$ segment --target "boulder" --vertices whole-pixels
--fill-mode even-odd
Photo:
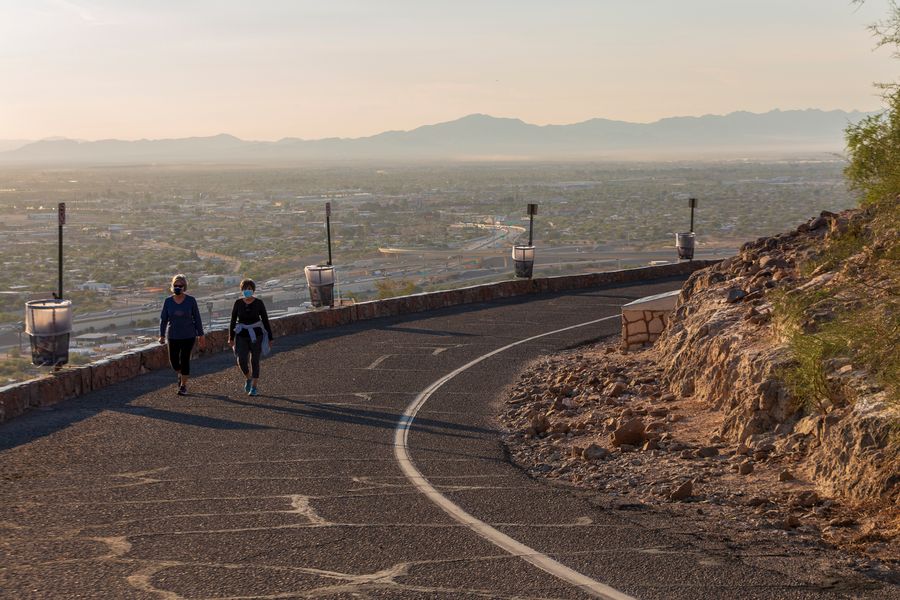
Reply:
[[[693,495],[693,481],[686,481],[674,489],[670,494],[669,498],[673,501],[684,501]]]
[[[709,458],[717,456],[719,454],[719,450],[714,446],[706,446],[708,447],[703,447],[697,450],[696,453],[697,456],[703,458]]]
[[[626,389],[626,385],[624,383],[616,381],[609,384],[604,390],[604,394],[610,397],[617,397],[621,395]]]
[[[582,456],[586,460],[602,460],[608,457],[610,454],[609,450],[596,444],[592,443],[584,449]]]
[[[620,446],[624,444],[635,446],[640,446],[645,440],[646,434],[644,420],[639,417],[628,420],[617,428],[612,435],[612,442],[614,446]]]

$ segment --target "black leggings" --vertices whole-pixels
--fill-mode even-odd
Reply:
[[[195,337],[184,339],[169,339],[168,344],[170,363],[173,369],[183,375],[190,375],[190,359],[193,346],[196,338]]]
[[[249,369],[248,367],[252,367],[251,379],[258,379],[260,374],[260,360],[262,349],[262,337],[258,335],[255,343],[251,341],[249,336],[237,335],[235,338],[235,351],[240,369],[247,376]]]

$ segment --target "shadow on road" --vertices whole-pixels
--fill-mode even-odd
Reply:
[[[236,405],[262,409],[276,413],[316,420],[393,430],[402,416],[402,412],[381,411],[301,400],[281,396],[261,395],[255,398],[276,400],[296,406],[279,406],[213,394],[195,394],[199,397],[205,397]],[[496,435],[498,430],[464,425],[447,421],[416,418],[409,430],[463,438],[474,438],[478,436],[469,434]]]
[[[247,407],[305,419],[304,423],[311,426],[307,430],[289,427],[241,424],[250,428],[268,429],[295,433],[301,436],[325,438],[329,440],[343,440],[393,448],[394,444],[392,435],[385,436],[384,440],[342,435],[333,431],[315,431],[314,421],[328,421],[344,424],[351,424],[393,431],[402,414],[390,412],[365,410],[297,400],[278,396],[262,395],[255,397],[256,401],[238,399],[218,394],[196,393],[193,397],[215,400],[241,407]],[[454,423],[430,419],[416,419],[409,431],[459,438],[478,439],[478,434],[498,436],[499,432],[493,429],[465,426]],[[470,460],[498,461],[495,457],[473,452],[463,452],[450,450],[445,447],[438,448],[425,445],[417,445],[417,451],[424,453],[435,453],[443,457],[454,456]],[[302,407],[278,406],[264,403],[265,400],[276,400],[303,405]],[[466,431],[473,434],[456,433],[455,430]],[[207,425],[185,421],[189,424]],[[195,415],[184,415],[190,417]]]
[[[108,408],[110,411],[146,417],[179,424],[221,430],[254,430],[277,429],[271,426],[230,420],[191,413],[179,412],[144,406],[126,406],[117,408]]]
[[[429,335],[443,337],[480,337],[476,334],[453,331],[449,331],[435,330],[423,328],[399,327],[392,325],[387,326],[374,328],[380,330]]]

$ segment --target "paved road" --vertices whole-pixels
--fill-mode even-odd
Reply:
[[[226,354],[198,362],[189,398],[176,397],[170,373],[154,373],[0,426],[0,598],[585,598],[604,587],[638,598],[850,598],[824,589],[803,569],[811,557],[738,554],[717,536],[700,534],[654,513],[603,510],[595,495],[574,492],[533,481],[506,461],[494,420],[499,394],[528,359],[618,330],[616,318],[533,339],[481,360],[434,390],[409,426],[407,453],[422,476],[416,488],[398,464],[395,436],[403,414],[433,382],[487,353],[538,334],[617,314],[622,302],[678,287],[678,281],[493,303],[367,323],[278,340],[277,352],[263,363],[262,396],[247,398]],[[524,546],[531,562],[512,555],[471,528],[475,522]],[[589,586],[583,588],[531,564],[545,559],[581,575]],[[464,525],[422,493],[427,485],[463,514]]]

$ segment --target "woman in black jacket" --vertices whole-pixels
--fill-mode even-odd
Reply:
[[[242,297],[235,301],[231,316],[229,330],[229,344],[237,356],[238,366],[245,379],[244,390],[251,396],[256,396],[258,392],[258,381],[260,373],[260,356],[267,353],[273,341],[273,336],[265,306],[261,299],[254,297],[256,286],[252,279],[245,279],[240,283]]]

